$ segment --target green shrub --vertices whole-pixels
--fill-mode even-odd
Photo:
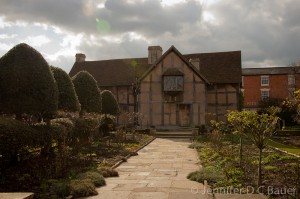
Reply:
[[[60,126],[58,125],[46,125],[48,124],[41,122],[43,123],[38,123],[31,125],[37,132],[37,138],[39,145],[41,148],[41,153],[43,156],[47,156],[54,153],[53,149],[52,151],[53,144],[57,142],[59,140]]]
[[[71,195],[76,198],[77,197],[85,197],[89,196],[96,195],[98,194],[96,190],[95,191],[95,186],[93,182],[89,179],[86,179],[82,180],[72,180],[70,183],[70,185]]]
[[[13,164],[17,163],[18,159],[18,156],[22,155],[27,153],[29,149],[38,146],[37,133],[34,129],[32,129],[29,125],[14,119],[0,118],[0,156],[1,154],[4,161],[5,162],[9,162]]]
[[[279,169],[279,168],[275,166],[268,165],[263,167],[265,168],[263,169],[270,171],[278,171]]]
[[[58,118],[51,120],[51,126],[56,126],[54,127],[58,128],[58,135],[57,133],[56,138],[59,142],[68,141],[66,140],[71,139],[71,133],[74,128],[74,124],[72,120],[68,118]]]
[[[58,99],[58,92],[53,75],[48,64],[41,54],[27,44],[22,43],[17,45],[10,50],[3,56],[0,59],[0,87],[1,93],[0,112],[11,113],[16,114],[18,118],[25,113],[39,117],[47,118],[56,115]]]
[[[284,156],[280,156],[279,160],[297,160],[298,158],[294,156],[288,155],[282,155]]]
[[[100,113],[101,111],[101,98],[100,89],[99,89],[96,81],[92,75],[86,71],[81,71],[75,75],[72,79],[79,101],[81,105],[81,114],[83,111],[88,113],[93,112]]]
[[[272,163],[277,160],[279,160],[281,156],[277,153],[275,153],[268,155],[268,156],[263,158],[262,161],[264,164]]]
[[[97,128],[99,125],[99,120],[98,118],[90,117],[86,117],[82,118],[78,118],[74,119],[74,125],[73,136],[72,138],[74,142],[72,143],[76,145],[77,145],[77,141],[79,141],[79,145],[85,145],[91,143],[91,142],[96,134],[98,133],[98,129]]]
[[[100,173],[101,172],[93,171],[87,171],[89,172],[82,173],[77,176],[78,179],[82,180],[86,179],[90,179],[96,187],[103,186],[106,184],[104,178]]]
[[[104,90],[101,92],[102,110],[102,114],[106,114],[115,115],[119,114],[120,110],[119,109],[118,103],[115,97],[112,93],[112,92],[108,90]]]
[[[116,125],[115,118],[113,116],[107,115],[106,116],[101,118],[100,123],[99,129],[101,136],[109,136],[109,132],[114,131],[116,129]]]
[[[102,176],[106,178],[107,177],[118,177],[119,175],[117,171],[111,168],[107,167],[100,167],[97,169],[101,174]]]
[[[80,105],[77,94],[76,94],[74,86],[72,81],[68,74],[63,70],[60,68],[51,66],[51,69],[55,78],[58,89],[58,109],[60,110],[76,112],[76,111],[80,111]]]
[[[197,142],[193,142],[193,143],[189,145],[189,148],[192,148],[199,149],[207,147],[208,146],[204,143]]]
[[[207,129],[205,125],[196,125],[195,128],[198,128],[198,133],[202,134],[203,133],[207,133]]]
[[[215,167],[209,166],[211,167],[205,167],[197,171],[190,173],[187,177],[188,179],[202,183],[205,181],[203,180],[207,180],[208,183],[211,184],[219,183],[225,179],[225,178],[221,171],[219,170]]]
[[[46,181],[45,181],[41,184],[40,189],[41,190],[40,197],[42,198],[46,198],[61,199],[65,198],[70,195],[70,184],[68,181],[64,180],[51,179]]]

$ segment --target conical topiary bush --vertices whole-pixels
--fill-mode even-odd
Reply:
[[[58,92],[53,75],[47,62],[40,53],[25,43],[22,43],[17,45],[10,50],[3,56],[0,59],[0,89],[1,93],[0,106],[0,112],[13,113],[18,116],[24,113],[38,116],[39,117],[49,117],[56,113],[57,109],[57,98]]]

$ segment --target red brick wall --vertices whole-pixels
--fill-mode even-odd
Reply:
[[[261,86],[261,75],[257,75],[245,76],[243,77],[244,85],[243,84],[244,92],[244,107],[247,108],[256,108],[258,104],[258,103],[261,99],[261,89],[266,88],[266,89],[270,89],[269,92],[269,97],[274,98],[276,98],[285,99],[289,97],[289,88],[295,88],[295,86],[289,85],[288,84],[288,77],[287,73],[282,75],[268,75],[269,77],[269,86]],[[296,90],[300,88],[300,75],[298,74],[297,74],[295,80],[296,78]]]
[[[243,77],[244,85],[243,83],[244,93],[244,106],[247,107],[256,107],[259,100],[260,100],[261,96],[260,88],[261,88],[260,76],[245,76]]]

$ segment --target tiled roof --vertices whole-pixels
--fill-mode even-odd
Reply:
[[[242,74],[243,76],[258,75],[274,75],[285,74],[289,74],[300,73],[300,67],[298,66],[294,67],[277,67],[259,68],[246,68],[242,69]]]
[[[99,86],[122,86],[131,85],[136,79],[136,77],[141,77],[146,71],[150,69],[152,65],[148,64],[148,58],[132,58],[130,59],[119,59],[109,60],[93,61],[75,62],[70,72],[71,77],[81,70],[85,70],[92,74],[97,81]],[[200,74],[210,83],[241,83],[241,51],[232,51],[230,52],[202,53],[181,55],[188,62],[189,59],[200,58]]]
[[[70,72],[71,77],[80,71],[85,70],[92,74],[97,81],[99,86],[125,86],[130,85],[135,81],[136,77],[140,77],[149,67],[147,58],[133,58],[131,59],[121,59],[107,60],[95,61],[75,62]]]
[[[192,59],[199,58],[200,62],[200,74],[204,74],[202,75],[207,78],[209,82],[214,83],[240,83],[241,81],[241,51],[232,51],[228,52],[220,52],[208,53],[188,54],[183,56],[188,60],[191,58]]]

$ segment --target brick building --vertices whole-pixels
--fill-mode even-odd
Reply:
[[[246,68],[242,69],[242,91],[244,95],[244,109],[256,109],[260,101],[265,98],[289,99],[293,99],[293,92],[298,89],[300,89],[300,69],[299,65],[294,67],[282,67],[260,68]]]
[[[139,112],[143,114],[143,124],[159,126],[191,126],[210,123],[208,122],[212,119],[224,120],[227,110],[235,110],[239,108],[239,99],[241,80],[241,51],[189,54],[183,55],[172,45],[164,54],[160,46],[150,46],[148,49],[148,57],[144,58],[117,59],[113,60],[93,61],[85,61],[85,54],[76,54],[76,60],[70,72],[70,76],[74,76],[78,71],[85,70],[92,74],[96,79],[101,90],[106,89],[112,91],[116,97],[123,111],[135,112]]]

